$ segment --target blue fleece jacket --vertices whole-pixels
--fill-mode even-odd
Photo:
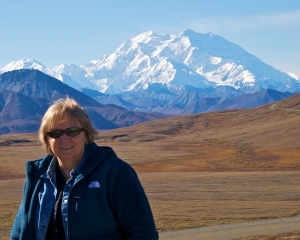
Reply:
[[[88,240],[99,239],[110,240],[137,239],[154,240],[158,239],[158,235],[148,200],[137,176],[135,172],[131,166],[118,158],[114,152],[110,147],[101,147],[92,142],[88,147],[89,149],[85,168],[83,172],[78,175],[73,186],[69,192],[68,205],[68,217],[66,237],[69,240],[89,239]],[[41,177],[47,170],[50,162],[53,156],[47,155],[42,159],[26,162],[26,178],[24,186],[23,198],[16,217],[11,234],[11,239],[23,239],[32,240],[36,239],[36,211],[38,203],[38,194],[43,184],[44,179]]]

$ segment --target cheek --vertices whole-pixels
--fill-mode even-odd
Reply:
[[[53,148],[55,145],[55,140],[53,139],[48,139],[48,147],[52,149],[53,149]]]
[[[46,149],[48,153],[51,153],[52,149],[51,141],[48,137],[46,140]]]

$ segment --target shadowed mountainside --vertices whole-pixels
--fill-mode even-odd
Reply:
[[[4,73],[0,75],[0,134],[9,133],[35,132],[38,130],[42,116],[53,101],[68,96],[75,99],[86,111],[90,116],[92,121],[97,129],[111,129],[128,126],[138,123],[168,116],[158,113],[145,113],[130,111],[114,105],[104,105],[82,93],[72,88],[58,80],[43,73],[37,70],[27,69],[23,69]]]

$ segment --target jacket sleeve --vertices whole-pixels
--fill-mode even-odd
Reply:
[[[23,186],[23,197],[21,202],[17,213],[15,219],[10,235],[10,240],[21,239],[21,231],[24,218],[24,193],[26,184],[26,180]]]
[[[23,201],[22,201],[19,208],[15,218],[13,226],[11,231],[10,240],[15,240],[20,239],[21,231],[21,227],[23,220],[22,222],[23,215],[22,217],[23,209]]]
[[[128,240],[140,239],[149,240],[158,240],[158,233],[156,230],[155,224],[151,209],[147,197],[135,171],[130,165],[122,161],[116,166],[110,175],[108,190],[109,194],[108,198],[113,212],[118,222],[121,229]]]

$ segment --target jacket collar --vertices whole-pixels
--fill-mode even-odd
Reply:
[[[78,169],[80,174],[78,175],[82,175],[86,176],[92,171],[106,158],[110,156],[117,156],[111,147],[102,146],[100,147],[93,142],[89,144],[88,144],[85,153],[86,157],[84,161],[84,166],[82,166],[83,168]],[[29,176],[37,176],[38,178],[42,175],[46,173],[52,161],[54,156],[49,154],[47,154],[41,159],[26,162],[26,175]]]

